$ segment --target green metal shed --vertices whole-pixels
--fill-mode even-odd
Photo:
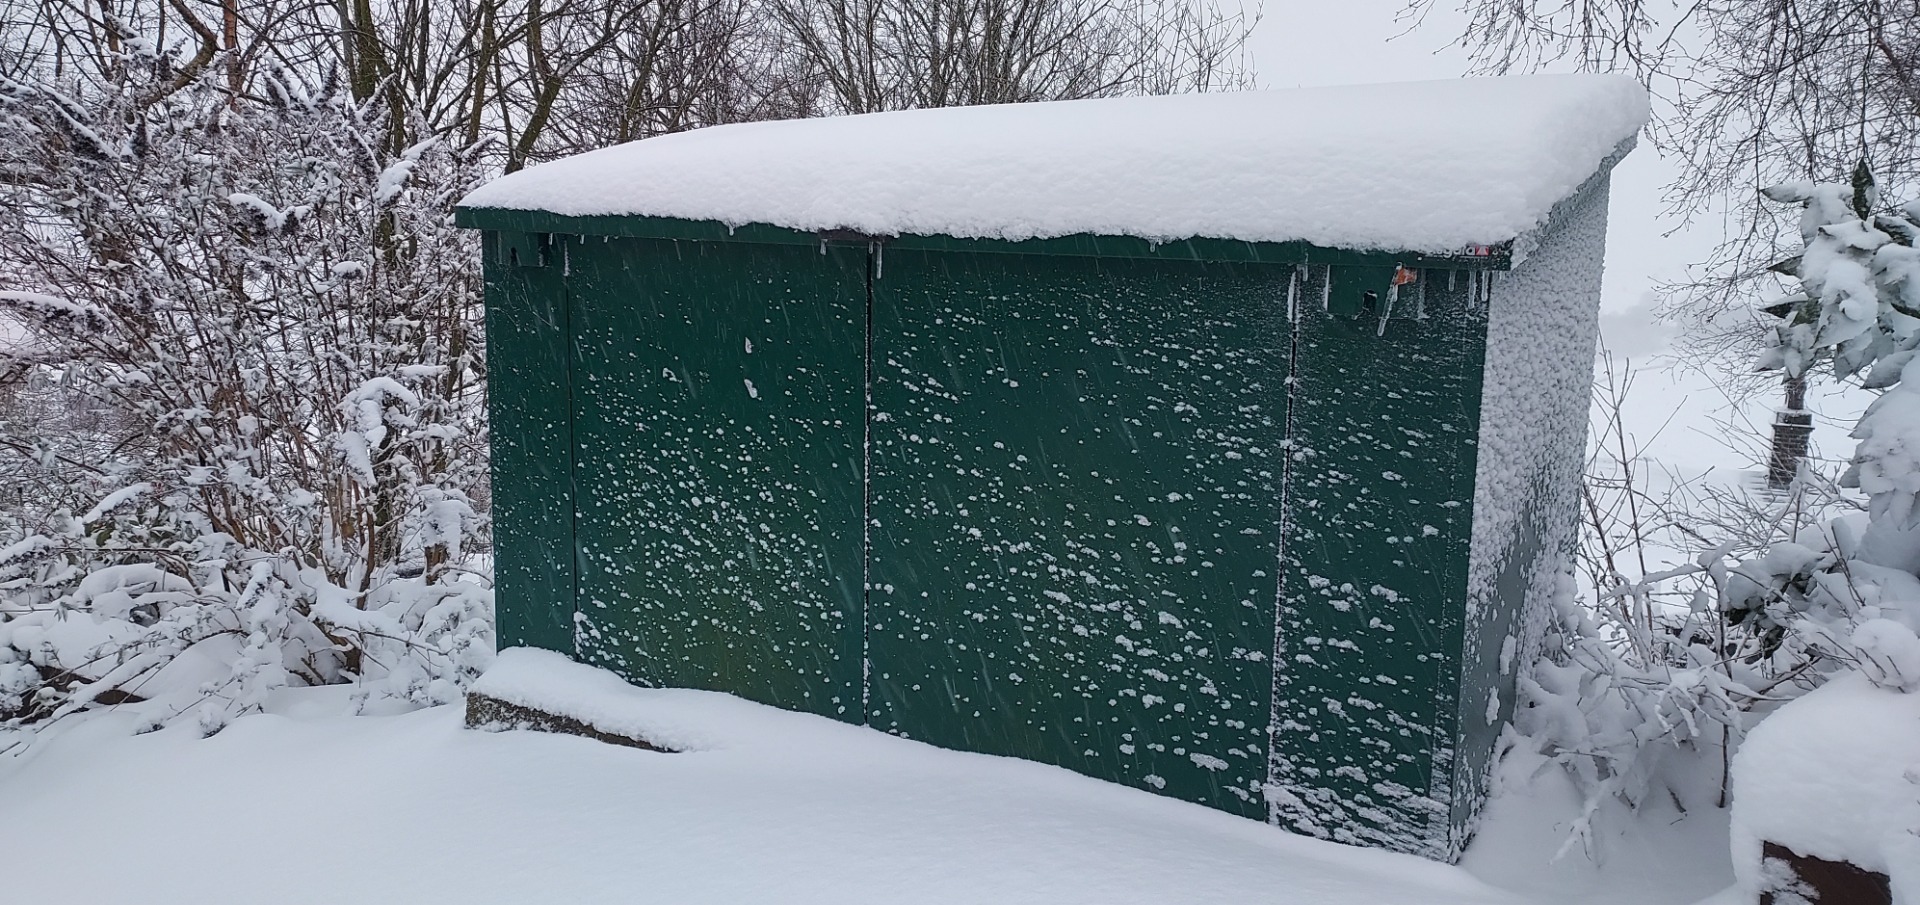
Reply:
[[[644,684],[714,689],[958,749],[1028,758],[1333,839],[1453,859],[1471,833],[1497,739],[1570,554],[1605,231],[1608,173],[1644,120],[1644,100],[1629,80],[1581,75],[989,107],[718,127],[585,154],[502,178],[463,201],[458,221],[485,233],[500,643],[556,649]]]

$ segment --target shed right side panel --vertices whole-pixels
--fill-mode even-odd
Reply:
[[[1515,713],[1517,681],[1537,659],[1559,586],[1576,546],[1580,476],[1584,463],[1606,236],[1609,178],[1604,172],[1557,206],[1537,246],[1513,272],[1499,280],[1491,294],[1473,536],[1462,679],[1462,737],[1466,740],[1456,780],[1456,847],[1464,844],[1476,821],[1500,731]]]
[[[1381,318],[1381,303],[1362,311],[1346,273],[1337,268],[1333,306],[1322,305],[1325,269],[1314,267],[1298,302],[1276,655],[1272,782],[1268,792],[1275,823],[1306,834],[1446,860],[1455,738],[1461,622],[1465,601],[1485,321],[1466,274],[1428,269]],[[1392,268],[1373,274],[1383,296]]]

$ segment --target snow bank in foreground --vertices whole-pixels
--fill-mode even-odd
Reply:
[[[1498,763],[1493,796],[1483,813],[1481,827],[1461,859],[1461,867],[1487,882],[1561,905],[1689,905],[1707,900],[1735,884],[1728,855],[1727,811],[1715,805],[1719,784],[1719,757],[1670,746],[1660,766],[1671,781],[1674,795],[1643,796],[1636,810],[1617,797],[1602,797],[1589,812],[1587,797],[1568,771],[1522,741]],[[1738,905],[1756,905],[1751,898],[1734,898]]]
[[[1443,864],[1292,836],[1263,824],[1024,761],[947,751],[822,718],[782,711],[718,694],[668,689],[624,692],[597,680],[572,690],[558,685],[588,674],[545,666],[521,671],[506,659],[522,690],[570,694],[583,713],[683,731],[714,746],[665,755],[541,732],[467,732],[451,705],[392,716],[345,717],[351,689],[337,687],[278,691],[266,714],[239,719],[209,739],[189,725],[136,736],[139,714],[123,708],[51,730],[21,757],[0,758],[1,898],[9,902],[322,905],[695,903],[1037,905],[1221,902],[1279,905],[1521,905],[1522,901]]]
[[[470,687],[468,692],[576,720],[613,735],[639,739],[672,752],[711,751],[748,743],[771,732],[812,734],[841,728],[830,721],[772,718],[766,709],[725,694],[686,689],[652,689],[633,686],[609,671],[577,663],[559,653],[521,646],[500,651],[491,667]]]
[[[461,206],[549,211],[569,215],[635,214],[816,230],[845,228],[881,235],[927,234],[1016,240],[1087,233],[1167,240],[1206,237],[1259,241],[1304,240],[1321,246],[1444,253],[1513,239],[1534,228],[1646,122],[1647,104],[1640,86],[1624,75],[1540,75],[1364,86],[985,106],[721,126],[619,145],[510,174],[470,194]]]
[[[1760,888],[1761,841],[1777,842],[1804,856],[1847,862],[1893,877],[1897,902],[1920,903],[1920,794],[1920,695],[1877,688],[1858,673],[1845,675],[1783,707],[1750,732],[1733,763],[1732,847],[1736,871],[1747,890]]]

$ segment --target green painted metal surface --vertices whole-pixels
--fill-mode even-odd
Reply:
[[[1470,546],[1485,323],[1463,279],[1450,292],[1445,274],[1411,286],[1353,313],[1323,305],[1322,277],[1305,280],[1296,335],[1283,545],[1284,575],[1274,699],[1275,821],[1314,835],[1443,857],[1452,820],[1450,787],[1457,734],[1461,630]],[[1401,316],[1380,319],[1389,302]]]
[[[1392,256],[1357,255],[1330,269],[1305,249],[1257,248],[1243,259],[1204,243],[1168,256],[1110,239],[1028,255],[968,240],[879,242],[778,231],[716,236],[717,224],[600,224],[663,237],[488,234],[501,641],[565,650],[641,683],[706,688],[869,725],[949,747],[1026,757],[1333,838],[1444,857],[1458,841],[1462,691],[1481,693],[1460,671],[1485,323],[1466,280],[1435,269],[1396,291]],[[495,212],[494,224],[554,225],[513,212]]]
[[[1038,760],[1262,818],[1275,593],[1288,267],[901,252],[889,247],[874,285],[870,725],[945,746]]]
[[[858,721],[861,677],[863,406],[866,254],[858,249],[596,238],[566,243],[574,337],[574,467],[579,486],[579,656],[644,683],[721,690],[780,706]]]
[[[540,239],[523,234],[490,233],[483,245],[483,273],[486,285],[489,362],[489,416],[491,420],[497,633],[501,646],[524,645],[571,652],[575,595],[571,434],[567,295],[563,267],[544,258]]]

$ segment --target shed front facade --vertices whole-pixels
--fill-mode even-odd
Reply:
[[[1607,173],[1638,120],[1594,136],[1578,182],[1549,190],[1528,230],[1334,247],[1278,216],[1271,230],[1205,227],[1209,201],[1108,185],[1100,197],[1023,199],[1038,189],[975,182],[945,202],[924,161],[886,169],[917,141],[951,170],[993,173],[952,145],[952,134],[1018,132],[1021,160],[1046,157],[1047,132],[989,119],[929,140],[926,123],[1017,108],[981,108],[703,130],[695,166],[668,158],[674,139],[654,139],[509,176],[463,202],[461,222],[485,231],[500,643],[556,649],[646,684],[716,689],[957,749],[1030,758],[1329,838],[1451,859],[1471,832],[1494,745],[1570,547],[1604,239]],[[1464,105],[1486,90],[1625,96],[1614,81],[1530,79],[1447,84]],[[869,159],[790,188],[777,163],[810,144]],[[1155,117],[1197,98],[1040,104],[1077,116]],[[1182,202],[1199,218],[1188,236],[1160,230]],[[1289,92],[1237,96],[1285,106]],[[1047,221],[1077,203],[1085,221]]]

